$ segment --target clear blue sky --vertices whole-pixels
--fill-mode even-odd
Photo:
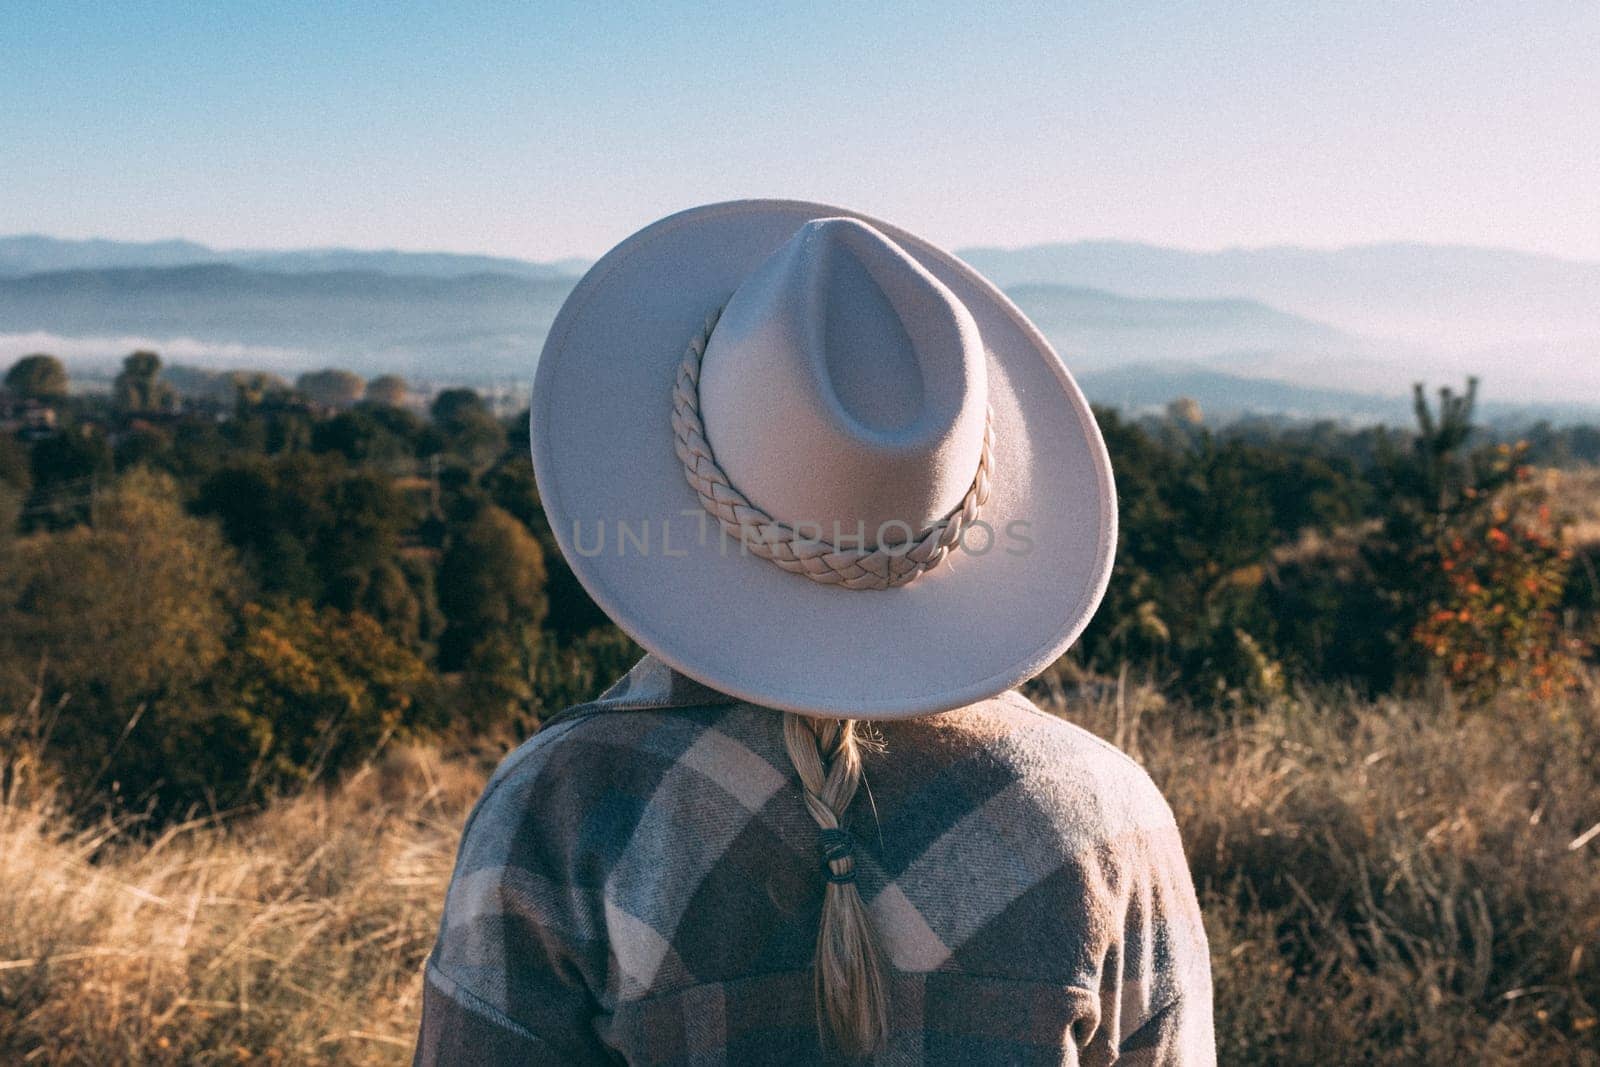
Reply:
[[[1493,244],[1600,260],[1600,5],[1593,2],[1053,4],[827,5],[170,3],[52,3],[0,0],[0,231],[147,239],[181,236],[225,247],[340,245],[482,251],[539,258],[598,253],[645,222],[683,206],[739,196],[786,195],[839,202],[884,216],[949,245],[1117,237],[1199,248],[1276,243],[1331,245],[1390,239]]]

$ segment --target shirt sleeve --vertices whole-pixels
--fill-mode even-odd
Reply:
[[[1126,889],[1121,908],[1123,923],[1110,990],[1115,1000],[1114,1030],[1115,1063],[1147,1067],[1212,1067],[1216,1063],[1210,954],[1202,916],[1178,828],[1168,805],[1141,771],[1138,790],[1144,794],[1134,832],[1124,834],[1116,850],[1126,859]]]
[[[1216,1061],[1210,1004],[1191,1005],[1182,997],[1154,1014],[1121,1044],[1116,1061],[1117,1067],[1211,1067]]]
[[[421,1024],[414,1060],[415,1067],[447,1067],[459,1064],[487,1067],[540,1063],[585,1065],[613,1063],[598,1042],[582,1038],[585,1029],[576,1029],[552,1040],[536,1035],[445,975],[430,963],[425,978]]]
[[[559,828],[577,825],[568,790],[554,789],[539,769],[550,761],[542,745],[508,758],[479,801],[464,831],[437,941],[426,968],[422,1017],[414,1063],[497,1067],[535,1063],[590,1065],[615,1062],[594,1025],[602,1013],[594,993],[604,984],[604,933],[589,894],[575,884],[570,836]]]

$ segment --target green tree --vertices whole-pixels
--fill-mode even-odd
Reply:
[[[1118,476],[1119,534],[1115,568],[1107,600],[1074,656],[1101,670],[1112,670],[1129,657],[1168,677],[1193,697],[1209,703],[1251,694],[1276,675],[1270,636],[1272,621],[1261,603],[1269,555],[1280,539],[1271,502],[1258,475],[1259,449],[1242,441],[1220,438],[1206,430],[1162,424],[1155,435],[1110,411],[1098,416]]]
[[[30,467],[30,457],[27,448],[11,436],[0,434],[0,484],[7,485],[20,494],[25,495],[31,486],[32,478]]]
[[[317,532],[310,561],[322,575],[326,602],[349,612],[364,603],[374,605],[385,602],[374,598],[372,588],[384,570],[392,568],[399,553],[402,532],[412,517],[411,510],[390,479],[371,471],[360,471],[339,475],[328,484],[324,495],[327,520]],[[408,617],[415,609],[407,606],[403,614]]]
[[[33,491],[29,509],[35,512],[30,525],[67,526],[89,518],[97,488],[109,481],[113,468],[113,453],[105,436],[94,425],[80,424],[57,434],[34,442],[29,452]]]
[[[430,412],[435,425],[443,436],[447,451],[466,460],[469,465],[480,470],[488,466],[506,449],[506,435],[504,429],[494,417],[478,394],[470,389],[459,388],[442,391],[434,400]]]
[[[343,369],[328,368],[322,370],[304,373],[296,379],[295,389],[313,403],[336,408],[348,408],[360,401],[366,388],[366,383],[360,376]]]
[[[533,699],[531,680],[539,649],[540,629],[547,610],[545,560],[538,543],[512,515],[486,502],[452,536],[440,564],[437,589],[441,611],[448,623],[439,648],[440,668],[449,671],[465,670],[475,693],[475,712],[486,715],[528,709]]]
[[[16,701],[42,679],[48,701],[65,701],[71,713],[61,715],[51,746],[84,788],[120,782],[125,791],[144,792],[163,776],[161,768],[140,768],[151,754],[147,744],[174,708],[187,707],[225,650],[225,638],[246,582],[215,525],[183,513],[175,484],[166,476],[140,469],[115,484],[98,502],[97,524],[22,539],[0,559],[0,701]]]
[[[378,418],[372,409],[362,408],[341,413],[331,419],[317,422],[312,434],[312,449],[317,452],[337,452],[353,463],[371,463],[398,465],[414,458],[413,444],[400,434],[393,431],[384,419]]]
[[[609,625],[609,619],[592,600],[571,569],[561,551],[540,503],[533,468],[524,449],[515,444],[481,480],[480,486],[495,504],[514,515],[537,539],[543,551],[548,572],[547,591],[549,611],[544,625],[565,642],[597,628]]]
[[[217,518],[229,542],[240,551],[265,592],[323,603],[325,578],[311,560],[319,532],[332,521],[325,499],[332,466],[318,457],[291,455],[280,459],[248,458],[234,461],[201,482],[194,505],[196,513]]]
[[[269,398],[259,405],[236,410],[236,417],[228,422],[226,432],[232,452],[272,456],[310,450],[318,419],[312,414],[297,404],[280,404]]]
[[[189,492],[207,476],[228,462],[232,443],[224,429],[232,424],[219,424],[212,418],[192,418],[180,421],[173,429],[171,451],[163,460],[166,466]]]
[[[115,467],[119,470],[128,470],[138,466],[164,467],[169,459],[173,443],[173,435],[164,428],[145,424],[138,424],[118,442],[113,451]]]
[[[265,372],[241,370],[234,370],[220,376],[216,399],[232,402],[237,412],[244,412],[260,407],[270,399],[283,397],[290,392],[290,385],[280,376]]]
[[[1166,412],[1168,419],[1180,425],[1195,427],[1203,425],[1204,421],[1203,411],[1199,402],[1190,397],[1183,396],[1175,399],[1167,405]]]
[[[113,401],[118,410],[132,414],[168,411],[174,407],[177,397],[171,386],[160,379],[161,361],[157,353],[141,349],[124,358],[123,368],[113,384]]]
[[[416,619],[429,610],[426,605],[397,605],[398,587],[390,575],[380,574],[399,556],[402,533],[417,517],[392,480],[375,471],[350,471],[334,456],[292,455],[235,462],[211,475],[201,485],[194,505],[197,512],[218,517],[228,538],[248,559],[264,590],[350,611],[363,606],[376,611],[395,610],[397,618]]]
[[[1367,623],[1384,636],[1385,660],[1374,668],[1375,689],[1386,690],[1398,684],[1415,684],[1432,670],[1429,654],[1413,637],[1433,606],[1451,598],[1450,583],[1440,551],[1452,529],[1470,524],[1500,489],[1515,480],[1514,464],[1502,462],[1490,448],[1468,449],[1473,437],[1477,379],[1470,377],[1463,393],[1444,386],[1439,390],[1437,411],[1431,409],[1422,383],[1414,385],[1414,411],[1418,428],[1406,447],[1397,447],[1387,439],[1381,442],[1375,476],[1385,506],[1381,531],[1364,546],[1363,560],[1379,593],[1379,610]]]
[[[5,376],[4,383],[7,390],[22,398],[48,402],[67,397],[69,390],[69,378],[61,362],[53,355],[38,353],[23,357],[13,364]]]
[[[169,476],[138,469],[110,487],[98,501],[96,525],[26,539],[18,548],[21,558],[7,573],[6,595],[0,606],[5,618],[4,638],[17,654],[4,657],[10,664],[48,662],[48,671],[63,691],[101,693],[117,705],[130,705],[144,695],[194,684],[220,653],[230,608],[244,586],[244,577],[214,524],[184,513],[176,485]]]
[[[0,559],[11,546],[16,536],[25,497],[12,485],[0,479]]]
[[[453,534],[439,566],[438,601],[448,625],[441,654],[448,668],[458,666],[471,648],[493,633],[540,627],[547,611],[544,588],[547,573],[540,545],[514,517],[492,504],[482,504],[468,522]]]
[[[371,405],[390,407],[404,407],[410,400],[411,390],[405,379],[396,375],[382,375],[371,380],[366,384],[365,399]]]
[[[402,554],[396,559],[383,561],[373,569],[356,603],[357,610],[380,621],[387,633],[410,649],[426,656],[432,653],[443,627],[443,622],[436,603],[433,568],[416,557]]]

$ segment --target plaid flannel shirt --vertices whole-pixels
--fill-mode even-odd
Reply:
[[[818,1031],[811,969],[823,890],[817,826],[807,813],[783,743],[781,714],[712,692],[647,657],[601,699],[561,714],[501,764],[467,823],[435,950],[427,965],[418,1064],[804,1064],[842,1062]],[[878,1064],[1214,1064],[1208,953],[1196,899],[1170,810],[1144,772],[1115,748],[1011,693],[956,712],[876,725],[885,745],[865,751],[865,780],[844,822],[857,841],[858,884],[887,961],[891,1033]]]

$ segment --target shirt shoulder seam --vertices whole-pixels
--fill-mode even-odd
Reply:
[[[1127,753],[1095,733],[1064,718],[1045,711],[1014,688],[1001,694],[1001,698],[1010,698],[1014,705],[1054,724],[1077,731],[1100,748],[1113,755],[1144,776],[1148,777],[1148,771]]]
[[[569,720],[553,727],[541,729],[509,755],[491,777],[475,804],[463,826],[460,838],[465,841],[481,813],[506,781],[512,778],[529,757],[549,743],[553,743],[556,735],[566,735],[579,720]]]

